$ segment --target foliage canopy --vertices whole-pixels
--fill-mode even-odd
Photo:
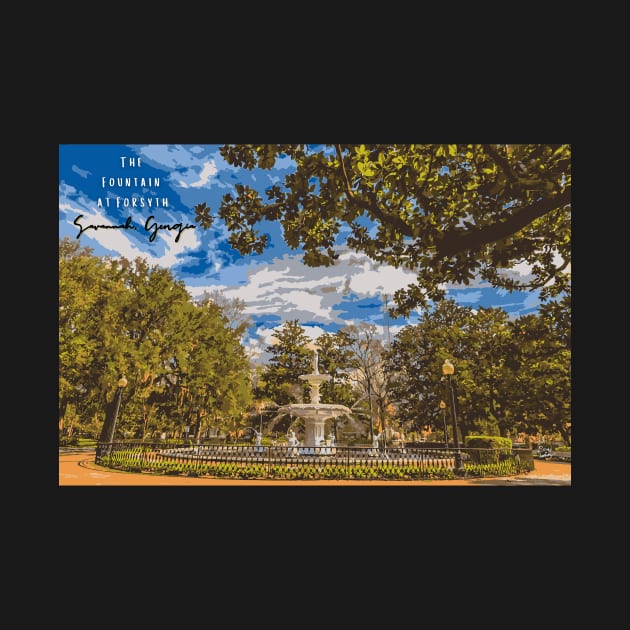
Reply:
[[[262,253],[270,239],[259,227],[264,220],[281,222],[286,243],[293,249],[302,248],[304,263],[311,266],[332,266],[338,256],[338,236],[347,229],[346,245],[377,261],[417,272],[417,283],[395,293],[396,313],[407,314],[416,307],[444,297],[444,283],[468,285],[474,277],[507,289],[541,289],[542,299],[568,290],[570,261],[571,149],[568,144],[404,144],[318,145],[318,150],[304,144],[225,144],[219,151],[228,164],[248,169],[272,169],[278,158],[289,157],[294,164],[282,183],[267,187],[264,198],[250,186],[237,184],[235,195],[226,193],[216,214],[223,219],[230,233],[229,243],[242,254]],[[215,221],[210,207],[205,202],[195,206],[196,221],[206,229]],[[508,271],[521,263],[532,268],[528,282],[523,284],[518,274]]]

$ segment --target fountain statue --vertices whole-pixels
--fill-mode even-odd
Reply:
[[[372,445],[372,449],[369,450],[368,453],[373,456],[377,456],[379,452],[379,448],[380,440],[383,434],[382,431],[377,434],[373,434]]]
[[[294,446],[298,446],[299,445],[299,441],[296,436],[295,432],[292,430],[290,430],[287,435],[288,439],[288,445],[292,447]]]
[[[290,414],[304,419],[305,425],[305,431],[304,446],[307,452],[314,453],[313,447],[325,447],[329,451],[329,444],[334,445],[334,437],[329,435],[327,441],[325,437],[325,421],[331,418],[352,413],[350,409],[344,405],[320,403],[320,388],[322,383],[329,381],[332,377],[327,374],[320,374],[318,363],[318,352],[321,348],[314,344],[308,344],[306,348],[313,351],[312,373],[299,376],[299,380],[306,381],[310,390],[310,402],[306,403],[283,405],[278,410],[279,414]]]
[[[263,452],[262,441],[262,433],[258,431],[252,427],[250,427],[253,431],[255,434],[255,446],[254,450],[258,453],[262,453]]]
[[[373,447],[374,449],[378,449],[379,447],[379,441],[382,436],[382,432],[377,433],[379,434],[374,434],[373,437]]]

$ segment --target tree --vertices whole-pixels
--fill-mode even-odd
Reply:
[[[181,410],[182,392],[177,390],[181,383],[179,364],[187,353],[189,313],[194,307],[190,303],[190,298],[182,282],[174,280],[170,271],[155,266],[151,267],[142,259],[137,259],[133,262],[123,259],[119,262],[125,273],[124,278],[128,290],[119,310],[119,334],[115,335],[118,343],[109,349],[120,371],[127,373],[128,383],[125,393],[125,404],[118,427],[121,434],[125,431],[137,437],[144,437],[153,418],[151,401],[160,401],[159,390],[167,390],[175,403],[170,413]]]
[[[385,350],[382,342],[377,336],[377,330],[375,325],[362,322],[359,326],[351,325],[342,329],[347,335],[350,342],[349,346],[351,353],[351,365],[353,369],[353,379],[361,396],[365,400],[369,415],[369,433],[371,440],[374,436],[374,416],[378,428],[383,429],[384,425],[385,411],[389,402],[388,380],[383,368],[383,358]]]
[[[455,359],[457,363],[457,370],[453,380],[458,396],[458,417],[463,428],[462,435],[474,431],[484,434],[509,436],[512,426],[512,417],[507,403],[513,375],[504,368],[505,357],[509,339],[508,320],[507,312],[499,308],[480,308],[476,311],[469,309],[461,329],[462,335]]]
[[[76,403],[82,386],[79,366],[91,362],[91,349],[88,345],[84,328],[87,322],[89,310],[96,300],[96,290],[101,271],[98,267],[98,261],[91,256],[91,248],[81,248],[77,242],[66,239],[59,244],[59,279],[60,293],[67,295],[66,301],[59,300],[59,412],[58,416],[59,430],[64,430],[65,419],[69,404]]]
[[[524,316],[513,322],[511,329],[511,341],[506,357],[506,363],[514,376],[510,393],[510,405],[519,428],[531,433],[539,432],[550,433],[559,432],[565,442],[571,445],[571,332],[570,328],[571,308],[571,299],[568,295],[559,300],[543,305],[538,314]]]
[[[251,324],[251,318],[245,314],[246,303],[242,300],[238,298],[226,298],[224,294],[218,290],[214,290],[210,292],[204,291],[201,299],[201,303],[207,303],[210,301],[217,305],[228,323],[236,332],[241,337],[244,335],[247,329]]]
[[[444,385],[440,382],[441,374],[441,366],[445,358],[457,357],[461,354],[463,337],[462,328],[467,321],[469,310],[456,304],[450,299],[437,304],[433,311],[425,313],[418,324],[404,327],[394,338],[385,356],[385,369],[389,377],[391,397],[398,404],[401,420],[418,431],[427,425],[441,426],[441,418],[439,414],[439,401],[442,399],[448,402]]]
[[[436,305],[433,311],[425,313],[418,324],[403,328],[394,339],[386,356],[386,371],[389,378],[391,395],[399,404],[401,418],[419,429],[428,424],[441,428],[443,423],[439,406],[440,399],[450,403],[441,369],[444,360],[448,357],[455,365],[455,386],[458,422],[463,436],[473,431],[491,434],[508,431],[506,409],[507,378],[501,368],[508,336],[508,315],[501,309],[479,309],[476,313],[472,308],[459,306],[453,300],[444,300]]]
[[[337,260],[336,241],[342,228],[350,230],[345,244],[377,261],[417,272],[417,283],[395,293],[392,313],[406,315],[414,308],[445,297],[443,283],[466,284],[477,277],[507,289],[540,289],[542,298],[558,295],[567,288],[570,281],[571,150],[568,144],[474,144],[324,145],[319,151],[303,144],[227,145],[220,147],[222,157],[234,167],[271,169],[278,157],[289,156],[295,165],[281,185],[267,187],[265,200],[251,187],[237,183],[236,194],[225,194],[217,213],[230,231],[229,243],[242,254],[261,253],[268,244],[268,236],[255,227],[264,220],[281,222],[287,244],[293,249],[302,248],[304,263],[311,266],[330,266]],[[195,206],[196,220],[203,228],[209,228],[215,219],[205,202]],[[521,262],[530,266],[532,279],[525,285],[509,270]],[[376,234],[371,234],[365,218],[376,224]]]
[[[241,415],[249,403],[251,392],[249,377],[249,368],[244,349],[240,343],[240,331],[232,326],[222,307],[207,295],[202,300],[186,305],[186,319],[182,329],[183,338],[170,364],[170,376],[167,382],[180,393],[175,411],[180,419],[180,425],[194,427],[192,433],[199,439],[204,428],[208,428],[209,424],[234,431]]]
[[[191,300],[182,282],[176,281],[168,270],[148,266],[145,260],[100,259],[65,238],[60,242],[59,259],[60,282],[59,289],[60,425],[68,407],[72,408],[72,418],[85,425],[92,422],[96,429],[111,405],[120,375],[125,374],[128,380],[117,426],[117,436],[145,437],[155,430],[180,432],[184,426],[194,425],[199,436],[202,417],[231,426],[250,402],[251,392],[248,363],[241,343],[239,326],[232,327],[221,306],[208,298],[195,303]]]
[[[98,425],[112,402],[120,372],[112,355],[112,349],[125,341],[116,332],[126,291],[122,270],[110,261],[92,256],[90,248],[82,248],[75,242],[66,237],[59,244],[59,425],[62,429],[68,405],[72,406],[73,420]]]
[[[267,346],[266,351],[272,354],[262,378],[264,382],[263,391],[265,396],[279,405],[289,404],[298,400],[302,400],[307,392],[307,386],[302,384],[298,376],[312,372],[312,352],[305,347],[311,341],[297,320],[288,320],[274,334],[276,342]]]
[[[346,330],[341,329],[334,334],[324,333],[317,339],[317,343],[320,347],[319,356],[320,371],[331,376],[331,380],[322,384],[321,389],[321,400],[325,403],[351,405],[356,401],[356,393],[351,385],[349,372],[353,365],[353,356],[352,347],[353,339]]]

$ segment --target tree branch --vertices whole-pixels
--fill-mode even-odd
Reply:
[[[506,176],[512,183],[517,184],[519,180],[517,176],[513,172],[508,160],[506,159],[497,152],[493,146],[484,144],[482,146],[486,152],[490,155],[501,168]]]
[[[374,193],[365,193],[370,202],[369,209],[374,215],[376,215],[383,225],[393,225],[402,235],[410,237],[414,237],[414,233],[411,227],[398,216],[396,215],[388,214],[379,207],[378,201]]]
[[[431,152],[431,156],[427,173],[422,182],[417,193],[417,199],[422,202],[422,207],[426,212],[430,212],[437,215],[437,209],[429,199],[425,196],[424,191],[430,174],[433,167],[435,156],[435,152],[433,149]]]
[[[557,274],[561,273],[569,264],[572,260],[568,259],[563,262],[563,264],[556,268],[551,272],[544,278],[537,281],[533,281],[528,283],[522,284],[514,281],[515,288],[520,289],[537,289],[542,287],[550,281],[555,278]]]
[[[380,221],[384,225],[394,225],[403,235],[411,237],[413,233],[412,229],[403,221],[397,216],[389,215],[379,207],[377,199],[373,193],[364,193],[369,201],[369,209]],[[352,190],[345,166],[340,145],[335,143],[336,154],[342,168],[342,172],[346,183],[346,187],[349,199],[349,203],[353,203],[356,207],[360,206],[360,202],[357,198]]]
[[[437,254],[439,258],[449,257],[466,250],[477,250],[486,244],[495,242],[512,235],[536,219],[555,209],[569,204],[571,200],[571,189],[567,188],[563,193],[555,197],[543,199],[513,213],[505,221],[479,228],[473,228],[462,234],[458,233],[447,233],[437,245]]]
[[[351,188],[351,186],[345,167],[340,145],[335,143],[335,147],[338,159],[341,165],[343,175],[346,182],[348,196],[353,199],[354,194]]]

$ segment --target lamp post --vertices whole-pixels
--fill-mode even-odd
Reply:
[[[263,423],[263,413],[264,405],[259,405],[258,408],[260,418],[259,425],[259,432],[262,437]]]
[[[439,404],[439,408],[440,408],[442,412],[442,416],[444,427],[445,444],[445,448],[448,448],[448,435],[446,417],[446,403],[442,400],[440,400]]]
[[[112,411],[105,420],[99,440],[100,442],[111,443],[113,440],[117,418],[121,402],[122,394],[124,388],[128,382],[124,375],[118,380],[118,387],[113,404]]]
[[[454,366],[447,358],[442,366],[442,374],[446,377],[449,389],[451,412],[453,424],[453,429],[455,452],[455,468],[457,474],[463,474],[463,470],[461,453],[457,428],[457,421],[455,405],[455,399],[452,381],[452,376],[454,372]]]

